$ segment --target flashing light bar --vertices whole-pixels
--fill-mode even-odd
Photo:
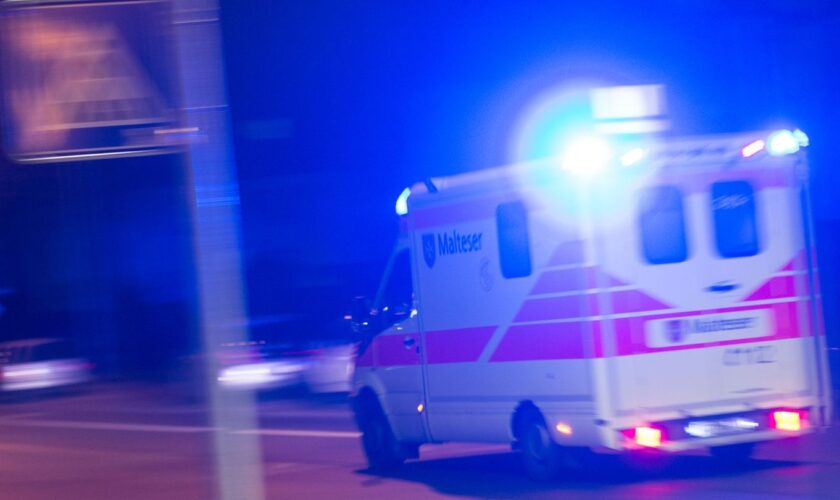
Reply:
[[[765,149],[766,143],[764,140],[757,140],[742,148],[741,153],[743,158],[748,158],[753,156]]]
[[[786,130],[781,130],[771,134],[767,140],[767,151],[772,156],[782,156],[798,152],[800,148],[800,144],[793,132]]]
[[[764,140],[762,139],[756,140],[748,144],[741,149],[741,154],[743,158],[749,158],[754,156],[763,151],[772,156],[783,156],[796,153],[802,148],[809,146],[810,140],[808,136],[800,129],[791,130],[782,129],[772,133]]]
[[[406,215],[408,212],[408,208],[407,201],[411,193],[410,188],[406,187],[401,193],[398,198],[396,202],[395,209],[397,215],[400,216]]]
[[[622,155],[620,160],[623,166],[628,167],[632,166],[642,160],[647,156],[647,152],[644,148],[637,147],[628,151]]]
[[[562,167],[567,170],[577,174],[588,175],[593,175],[598,173],[605,169],[613,157],[613,153],[609,143],[603,138],[596,136],[584,136],[573,140],[569,143],[564,152],[562,158]]]

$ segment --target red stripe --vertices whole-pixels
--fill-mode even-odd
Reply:
[[[587,317],[590,314],[586,307],[586,301],[592,299],[588,299],[583,295],[571,295],[573,296],[553,297],[541,299],[531,299],[526,301],[520,309],[515,318],[515,322],[523,322]]]
[[[641,312],[655,310],[671,309],[671,306],[659,301],[647,294],[637,290],[626,290],[611,293],[611,299],[614,314],[619,314]]]
[[[558,292],[579,291],[588,288],[587,283],[589,274],[594,272],[594,268],[578,268],[547,271],[541,274],[530,294],[556,293]]]
[[[747,297],[742,301],[746,302],[779,298],[790,297],[795,296],[795,280],[793,276],[785,276],[781,277],[774,277],[762,284]]]
[[[417,351],[419,344],[419,334],[415,333],[408,334],[382,335],[376,338],[374,342],[375,356],[377,366],[385,366],[416,365],[420,363],[420,357]],[[407,348],[404,343],[405,337],[413,337],[415,341],[414,346]]]
[[[456,329],[430,331],[426,333],[427,362],[431,364],[446,363],[473,362],[477,361],[496,329],[495,325],[486,327],[479,327]]]
[[[602,329],[600,321],[593,321],[592,324],[592,329],[594,348],[594,357],[599,358],[604,357],[603,340],[603,336]]]
[[[568,323],[557,323],[530,325],[513,325],[506,331],[505,336],[491,357],[489,362],[500,362],[534,360],[579,359],[584,358],[582,322],[572,322]]]
[[[356,367],[369,367],[374,365],[374,355],[373,357],[374,346],[370,345],[362,352],[356,357],[355,363]]]

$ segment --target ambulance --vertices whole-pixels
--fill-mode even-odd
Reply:
[[[406,190],[397,202],[401,232],[375,298],[353,318],[365,339],[359,347],[351,397],[370,468],[388,468],[417,457],[420,444],[451,442],[512,443],[522,454],[527,473],[537,479],[552,477],[574,450],[666,454],[701,448],[724,460],[747,460],[757,443],[801,436],[826,427],[831,420],[830,386],[807,188],[806,135],[798,129],[721,136],[613,142],[597,137],[582,139],[560,158],[428,180]]]

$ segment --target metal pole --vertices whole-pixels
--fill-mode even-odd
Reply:
[[[253,394],[245,391],[221,391],[216,382],[218,371],[216,351],[223,343],[248,340],[246,304],[241,268],[239,191],[229,125],[219,23],[219,7],[216,0],[173,0],[174,28],[179,54],[180,74],[187,126],[203,139],[190,145],[188,163],[194,193],[193,228],[200,302],[200,321],[206,362],[205,373],[214,429],[215,470],[219,497],[224,500],[264,499],[261,452],[258,437],[252,433],[237,432],[255,429],[258,425]]]

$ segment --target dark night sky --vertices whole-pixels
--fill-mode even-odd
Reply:
[[[242,188],[246,252],[269,274],[296,262],[308,269],[324,269],[326,265],[377,262],[387,255],[395,229],[393,202],[403,187],[427,176],[448,174],[510,162],[510,140],[523,109],[545,90],[580,79],[608,84],[665,83],[668,88],[671,117],[676,132],[705,133],[763,129],[792,123],[811,134],[819,220],[830,221],[840,215],[829,186],[836,180],[829,149],[837,122],[840,7],[820,2],[647,2],[643,8],[628,2],[599,2],[597,9],[588,2],[279,2],[274,0],[222,1],[228,75]],[[282,274],[287,283],[308,287],[310,279],[326,284],[332,279],[318,272]]]
[[[828,297],[827,320],[832,327],[840,273],[832,257],[837,252],[840,209],[833,192],[837,177],[832,147],[838,124],[840,69],[840,5],[814,1],[714,2],[694,1],[616,2],[505,2],[221,0],[227,75],[242,199],[244,255],[252,314],[306,313],[333,319],[357,292],[371,293],[396,233],[394,201],[404,187],[427,176],[446,175],[511,162],[511,140],[524,111],[540,95],[553,88],[584,80],[605,85],[660,83],[667,85],[671,118],[676,132],[709,134],[797,125],[810,134],[822,281]],[[90,349],[165,352],[191,348],[184,331],[193,331],[192,253],[187,191],[182,164],[175,157],[27,169],[4,165],[0,204],[0,223],[10,237],[0,243],[4,278],[20,293],[5,301],[10,311],[0,319],[8,336],[63,334],[89,339]]]

